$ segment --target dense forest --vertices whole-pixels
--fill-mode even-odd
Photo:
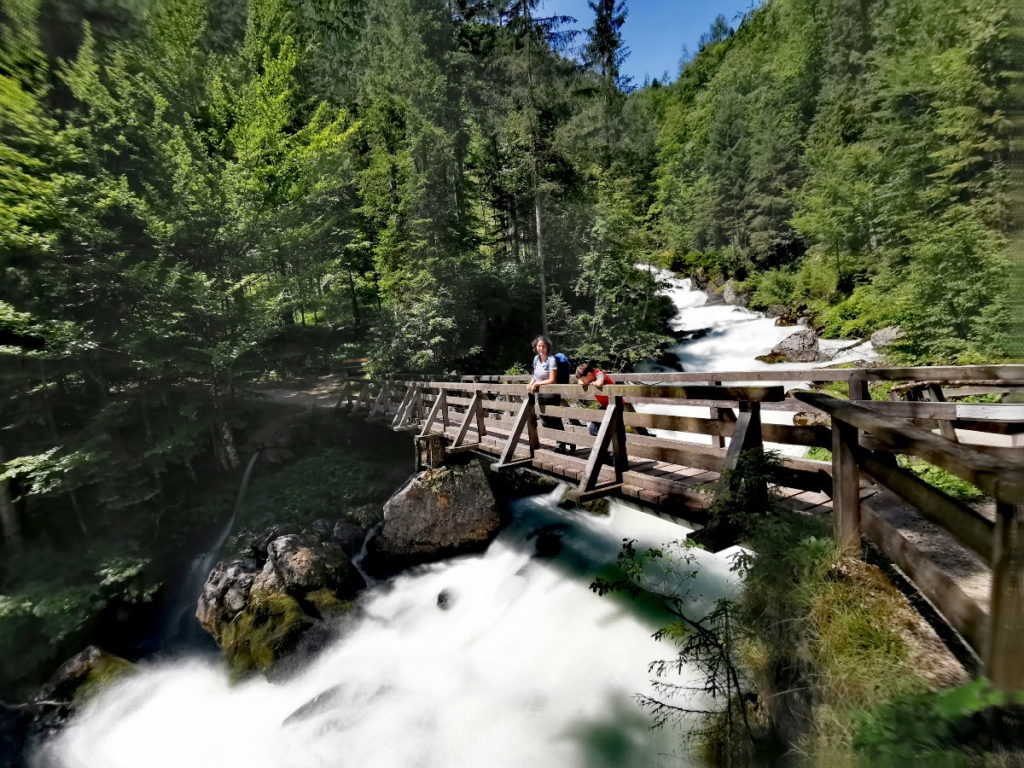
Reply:
[[[784,304],[830,335],[860,336],[893,324],[904,329],[892,360],[913,363],[1005,361],[1021,356],[1011,328],[1018,275],[1010,269],[1014,229],[1007,111],[1016,48],[1002,0],[768,0],[735,25],[720,17],[673,82],[630,83],[621,73],[625,3],[598,0],[577,35],[566,18],[543,16],[535,0],[0,0],[0,507],[6,555],[39,545],[89,548],[119,525],[119,544],[92,565],[104,585],[127,590],[179,487],[214,467],[238,468],[233,425],[253,381],[330,370],[347,359],[368,357],[372,372],[499,372],[527,362],[529,337],[545,329],[560,348],[622,368],[650,356],[665,342],[671,307],[644,262],[690,275],[713,290],[728,280],[753,308]],[[35,616],[62,631],[75,606],[96,596],[87,590],[49,600],[0,596],[0,617]]]

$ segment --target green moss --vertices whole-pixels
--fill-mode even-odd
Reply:
[[[336,618],[346,614],[354,608],[354,603],[340,599],[333,590],[325,588],[308,593],[304,598],[313,605],[324,619]]]
[[[245,610],[238,614],[232,622],[225,627],[221,639],[221,646],[230,665],[235,679],[240,679],[253,671],[266,672],[279,660],[295,649],[300,637],[317,621],[305,613],[296,599],[284,594],[271,594],[255,597]]]
[[[135,669],[135,665],[131,662],[118,656],[104,652],[97,661],[90,669],[86,677],[74,693],[73,702],[73,707],[78,708],[104,689],[129,674]]]
[[[832,458],[832,452],[828,449],[816,446],[812,446],[807,450],[806,458],[815,460],[831,462]]]

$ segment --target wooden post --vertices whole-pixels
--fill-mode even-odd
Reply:
[[[386,380],[381,383],[381,389],[367,415],[366,419],[372,419],[378,411],[385,407],[386,398],[389,397],[392,389],[391,384]]]
[[[416,445],[418,450],[417,461],[417,471],[422,467],[437,468],[444,465],[446,459],[445,446],[445,437],[441,434],[429,434],[416,437]]]
[[[720,409],[717,405],[712,405],[709,410],[709,418],[712,420],[725,421],[724,414],[727,412],[731,420],[734,416],[731,409]],[[725,447],[725,437],[722,435],[713,435],[711,438],[711,445],[720,448]],[[711,382],[715,386],[721,386],[721,381],[716,380]]]
[[[370,397],[370,388],[371,380],[363,380],[360,395],[352,409],[353,412],[357,411],[363,405],[369,407]]]
[[[849,389],[849,400],[871,400],[867,380],[862,378],[851,378],[848,383]]]
[[[949,421],[943,420],[937,420],[941,435],[954,442],[958,442],[955,427]],[[927,386],[929,393],[933,402],[946,402],[942,387],[939,383],[932,383]]]
[[[485,418],[485,412],[483,407],[484,393],[478,391],[477,394],[480,396],[476,398],[476,405],[475,416],[477,424],[478,437],[478,441],[480,441],[486,433]]]
[[[1024,504],[1001,501],[997,502],[997,517],[993,543],[992,584],[988,633],[984,657],[986,673],[995,688],[1007,692],[1024,690],[1024,653],[1021,649],[1021,642],[1024,637]]]
[[[833,417],[832,422],[833,510],[836,541],[841,549],[851,554],[860,552],[860,523],[859,470],[856,463],[856,453],[858,445],[858,431],[856,427]]]
[[[350,393],[351,391],[351,381],[346,378],[343,385],[342,390],[334,407],[335,410],[340,410],[343,403],[347,406],[349,406],[351,397]]]

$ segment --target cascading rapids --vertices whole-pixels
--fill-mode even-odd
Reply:
[[[646,669],[651,660],[673,656],[673,646],[652,640],[652,633],[669,619],[666,613],[646,613],[627,597],[594,595],[588,588],[594,577],[616,559],[623,538],[637,538],[644,547],[683,537],[687,529],[616,503],[606,519],[557,508],[554,496],[516,501],[513,521],[485,553],[424,567],[371,589],[362,599],[360,617],[350,622],[341,639],[293,679],[275,685],[259,679],[232,686],[222,666],[195,658],[144,666],[140,673],[107,691],[35,756],[35,765],[59,768],[181,768],[311,768],[315,766],[355,766],[361,768],[457,768],[464,766],[587,768],[701,764],[672,727],[651,731],[649,718],[633,700],[637,692],[652,692]],[[700,553],[700,572],[687,605],[698,616],[726,591],[731,580],[729,556]],[[536,556],[537,530],[561,540],[554,557]]]
[[[708,294],[693,287],[690,278],[678,278],[666,270],[652,269],[677,309],[671,324],[675,330],[708,330],[705,335],[670,348],[688,372],[792,370],[810,368],[857,360],[872,361],[878,357],[870,341],[819,339],[819,347],[830,359],[817,363],[765,363],[755,358],[769,352],[778,343],[800,329],[796,327],[775,326],[775,320],[762,313],[731,305],[707,304]],[[708,408],[704,406],[654,406],[638,404],[638,411],[708,418]],[[701,444],[711,444],[710,435],[653,430],[657,436]],[[793,424],[793,413],[766,409],[760,413],[765,423]],[[767,443],[767,447],[790,456],[803,456],[807,450],[796,446]],[[788,389],[808,386],[809,382],[789,381],[763,381],[749,382],[760,386],[779,382]],[[653,369],[668,371],[658,366],[648,366]]]

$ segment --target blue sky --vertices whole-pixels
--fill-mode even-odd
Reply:
[[[666,70],[671,81],[676,77],[684,46],[689,50],[691,57],[696,51],[698,38],[706,32],[717,15],[724,14],[733,28],[740,22],[736,16],[760,4],[755,0],[627,0],[628,15],[623,30],[624,42],[631,52],[623,65],[623,73],[631,76],[637,86],[642,85],[646,76],[660,78]],[[576,17],[577,21],[572,27],[584,30],[593,24],[593,13],[585,0],[542,0],[539,11],[545,15],[564,15]]]

